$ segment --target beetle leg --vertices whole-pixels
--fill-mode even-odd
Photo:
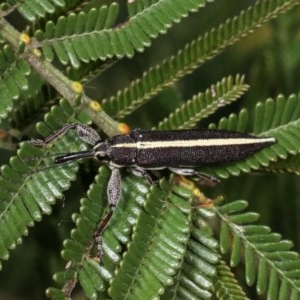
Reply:
[[[119,169],[115,168],[112,171],[111,176],[108,183],[107,191],[107,195],[109,206],[109,210],[103,218],[97,228],[94,234],[94,237],[97,249],[98,256],[100,260],[102,259],[103,255],[103,241],[102,236],[103,232],[110,220],[112,216],[116,206],[118,204],[121,194],[121,178],[120,174]]]
[[[137,167],[135,166],[136,167],[131,167],[130,170],[133,174],[139,177],[143,177],[148,183],[150,185],[154,183],[154,182],[151,176],[148,171],[142,168]]]
[[[108,183],[107,195],[108,199],[109,205],[114,208],[118,203],[121,195],[121,179],[120,172],[118,168],[114,168],[112,171],[110,179]]]
[[[178,175],[187,176],[195,176],[201,179],[202,183],[206,185],[214,186],[220,182],[219,179],[211,175],[205,173],[199,172],[192,168],[176,168],[170,167],[169,170],[174,173]]]
[[[45,146],[56,140],[64,135],[70,130],[75,130],[79,138],[85,142],[89,144],[94,145],[101,140],[99,135],[98,134],[92,127],[80,123],[76,123],[72,124],[68,124],[53,133],[44,139],[45,140],[39,139],[34,139],[29,142],[36,146],[41,147]]]

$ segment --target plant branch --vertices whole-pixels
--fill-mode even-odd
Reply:
[[[29,50],[26,46],[22,56],[29,64],[44,80],[55,88],[59,94],[61,94],[70,103],[72,107],[77,107],[75,101],[80,93],[73,88],[74,82],[68,79],[61,71],[56,68],[49,62],[43,59],[40,52],[37,48]],[[93,122],[109,136],[116,135],[118,132],[118,122],[114,121],[110,116],[106,114],[104,110],[96,110],[91,107],[92,99],[85,95],[83,90],[82,93],[80,108],[89,115]],[[3,36],[6,40],[13,48],[17,53],[20,43],[20,33],[4,19],[0,19],[0,29]]]

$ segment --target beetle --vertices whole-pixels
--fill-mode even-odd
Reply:
[[[206,129],[198,130],[186,130],[152,131],[137,129],[128,134],[114,136],[102,141],[97,132],[89,126],[79,123],[66,125],[43,140],[39,139],[29,141],[38,147],[42,147],[52,142],[65,134],[70,130],[75,130],[80,139],[89,144],[93,145],[92,149],[55,156],[54,163],[58,165],[83,158],[94,158],[108,165],[112,172],[108,183],[107,194],[109,205],[109,210],[100,223],[95,234],[98,250],[99,257],[101,258],[103,254],[102,247],[102,233],[108,223],[119,200],[121,195],[121,179],[119,169],[124,167],[129,168],[135,175],[142,176],[151,184],[152,180],[148,171],[154,170],[169,169],[170,171],[180,175],[189,176],[207,177],[211,180],[215,179],[197,171],[194,169],[205,165],[222,164],[240,160],[253,154],[258,151],[275,143],[276,139],[273,137],[257,137],[252,135],[236,132],[221,130],[210,130]]]

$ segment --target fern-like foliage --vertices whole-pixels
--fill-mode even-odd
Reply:
[[[72,232],[72,237],[64,243],[63,257],[68,261],[67,269],[56,274],[54,278],[63,288],[49,288],[47,294],[52,298],[71,296],[75,285],[80,284],[89,300],[99,297],[118,299],[144,299],[145,295],[150,298],[159,296],[163,299],[177,298],[184,299],[210,299],[214,294],[223,299],[239,297],[245,298],[245,294],[238,285],[228,267],[219,261],[220,256],[230,252],[230,266],[235,267],[244,259],[246,267],[246,284],[253,285],[256,281],[257,293],[261,295],[268,293],[268,297],[284,299],[296,299],[299,295],[299,276],[298,267],[300,262],[298,253],[289,250],[293,243],[281,239],[280,235],[273,233],[265,226],[251,224],[259,218],[258,213],[242,212],[247,206],[247,201],[237,201],[222,205],[216,202],[213,206],[196,210],[187,201],[196,190],[184,184],[174,185],[178,181],[173,179],[168,183],[164,180],[157,186],[153,186],[149,189],[142,179],[133,184],[127,177],[124,183],[124,194],[116,213],[104,236],[104,248],[107,255],[101,266],[94,258],[91,245],[94,229],[97,225],[105,207],[106,193],[105,184],[108,179],[109,171],[101,167],[99,175],[88,193],[88,199],[82,199],[81,213],[73,216],[78,228]],[[212,236],[213,229],[220,233],[220,245]],[[120,256],[122,244],[126,246],[125,254]],[[217,228],[215,221],[219,221]],[[87,225],[85,219],[89,220]]]
[[[8,260],[9,254],[8,249],[13,249],[22,242],[22,236],[28,235],[28,226],[33,226],[35,222],[42,220],[42,214],[50,214],[52,206],[57,198],[63,198],[62,191],[68,188],[71,180],[75,180],[76,165],[72,164],[63,168],[53,168],[53,164],[52,159],[44,160],[42,156],[46,154],[42,149],[38,149],[29,143],[24,143],[21,147],[18,153],[18,157],[11,158],[10,165],[3,165],[1,169],[0,186],[1,204],[0,225],[1,229],[0,244],[0,259]],[[62,100],[60,106],[53,107],[52,112],[45,117],[45,123],[40,123],[38,128],[41,135],[46,136],[54,130],[61,127],[61,122],[75,122],[75,115],[74,111],[65,100]],[[73,148],[74,151],[86,148],[74,135],[69,136],[60,140],[55,146],[58,152],[64,153],[69,151]],[[77,120],[85,123],[89,120],[86,115],[80,114]],[[40,165],[43,160],[44,164]]]
[[[38,93],[32,96],[27,96],[25,102],[22,96],[16,101],[18,104],[13,110],[10,114],[10,119],[14,126],[23,126],[23,128],[31,124],[32,120],[38,120],[42,114],[41,111],[45,112],[50,107],[54,104],[54,99],[51,98],[51,90],[47,96],[41,93]]]
[[[180,265],[185,249],[186,242],[189,236],[190,212],[185,201],[178,197],[178,193],[187,197],[187,192],[178,190],[172,191],[167,183],[162,181],[160,187],[154,186],[151,190],[147,198],[147,202],[137,221],[136,228],[129,250],[125,255],[121,267],[118,271],[116,278],[111,282],[111,296],[115,299],[121,299],[134,298],[136,299],[153,298],[164,292],[164,286],[169,285],[173,282],[172,277]],[[144,287],[150,284],[152,288],[148,290]],[[128,278],[125,282],[123,278]],[[146,228],[150,229],[145,231]]]
[[[110,280],[110,294],[115,299],[125,299],[130,298],[143,299],[146,293],[147,298],[152,298],[164,292],[164,287],[173,283],[173,277],[180,265],[186,250],[186,243],[189,236],[190,218],[190,205],[188,201],[190,193],[185,187],[171,186],[164,180],[158,185],[151,187],[150,191],[147,183],[142,179],[134,183],[126,178],[123,183],[123,198],[131,197],[132,201],[121,201],[103,237],[105,257],[102,268],[92,257],[95,253],[90,246],[94,231],[100,221],[106,199],[106,184],[109,172],[106,168],[101,168],[95,183],[88,192],[88,199],[82,199],[81,215],[73,216],[78,228],[72,232],[72,239],[66,241],[63,256],[68,262],[68,269],[55,275],[55,280],[66,287],[70,287],[69,291],[64,288],[60,291],[52,288],[48,290],[48,296],[52,297],[62,294],[69,297],[74,286],[67,283],[71,281],[80,283],[89,299],[95,299],[98,290],[104,290],[105,281]],[[119,253],[122,249],[120,243],[128,243],[132,239],[128,247],[128,252],[121,258]],[[122,259],[122,265],[115,274],[116,264]],[[130,237],[133,225],[135,225],[134,235]],[[145,286],[151,284],[152,289],[145,290]],[[89,225],[84,222],[84,218],[89,220]]]
[[[80,214],[73,215],[73,219],[76,224],[76,229],[72,231],[72,235],[70,239],[66,240],[64,244],[65,249],[63,250],[62,255],[65,260],[69,261],[68,266],[65,270],[54,275],[54,280],[59,284],[63,286],[62,290],[55,288],[48,288],[47,293],[48,297],[55,299],[62,298],[66,296],[71,297],[72,287],[79,281],[89,299],[94,299],[99,291],[104,290],[104,281],[108,281],[112,276],[111,274],[101,267],[97,261],[93,258],[92,245],[94,231],[104,212],[106,196],[106,186],[109,176],[109,172],[107,168],[101,168],[95,182],[91,187],[88,193],[88,198],[82,199],[81,204],[81,210]],[[115,247],[114,249],[115,253],[117,250]],[[86,222],[88,219],[88,225]]]
[[[300,156],[298,155],[287,155],[289,156],[285,159],[281,159],[276,162],[272,163],[268,168],[268,171],[270,171],[278,173],[284,173],[286,172],[298,175],[300,174]]]
[[[47,289],[47,296],[53,299],[76,298],[76,291],[83,291],[87,299],[245,299],[246,295],[234,274],[235,266],[245,267],[246,284],[255,286],[258,295],[266,295],[271,299],[299,299],[299,255],[291,250],[292,244],[271,231],[268,227],[251,224],[258,219],[258,214],[246,211],[246,201],[230,202],[224,205],[203,195],[193,181],[164,172],[152,172],[159,179],[151,184],[121,168],[123,194],[103,234],[103,259],[97,260],[97,248],[94,242],[94,232],[108,209],[107,196],[107,184],[110,173],[109,167],[101,166],[93,184],[87,189],[88,185],[94,178],[97,162],[84,162],[78,173],[77,162],[56,166],[53,159],[57,154],[84,150],[88,147],[71,131],[64,137],[41,149],[27,142],[22,143],[17,156],[1,152],[1,160],[10,155],[10,161],[2,166],[0,180],[0,260],[7,260],[12,250],[30,233],[29,229],[42,219],[44,214],[50,214],[57,199],[66,197],[66,207],[75,224],[70,234],[64,232],[59,238],[63,243],[62,257],[67,263],[53,276],[57,286]],[[195,70],[272,18],[299,4],[299,0],[260,0],[241,11],[242,3],[226,22],[218,21],[215,10],[210,18],[208,0],[137,0],[121,5],[105,1],[13,0],[0,4],[0,42],[4,45],[0,53],[1,82],[0,87],[0,146],[8,142],[13,150],[19,140],[33,138],[36,118],[46,111],[44,121],[37,124],[38,133],[44,137],[68,123],[93,123],[110,136],[128,130],[127,126],[112,119],[128,117],[127,122],[146,128],[158,121],[155,111],[162,109],[168,117],[157,124],[156,129],[169,129],[190,128],[216,112],[218,108],[236,101],[248,88],[244,76],[226,77],[222,74],[231,74],[236,68],[228,71],[226,65],[241,60],[241,54],[219,61],[198,78],[194,86],[203,91],[184,103],[181,94],[192,94],[179,85],[171,91],[175,98],[167,97],[169,89],[148,105],[147,121],[143,110],[130,119],[129,114],[168,87]],[[223,166],[201,168],[201,172],[213,173],[222,178],[255,170],[299,173],[299,143],[300,95],[282,96],[253,104],[209,127],[251,133],[260,136],[275,136],[277,143],[240,162]],[[176,27],[176,38],[199,35],[193,41],[171,44],[181,50],[146,70],[141,70],[144,56],[155,60],[161,43],[166,37],[157,40],[150,51],[136,56],[170,28],[194,11],[199,11],[199,17],[194,28]],[[103,101],[87,94],[81,85],[100,69],[101,73],[114,64],[100,85],[111,98]],[[77,173],[82,175],[80,183],[82,190],[88,190],[80,202],[80,209],[77,214],[67,205],[76,203],[79,198],[71,189],[64,197],[63,191],[69,188]],[[25,17],[26,25],[13,23],[10,13]],[[59,257],[56,265],[47,254],[47,260],[58,270],[62,264]],[[8,133],[14,131],[18,141],[5,139]],[[256,92],[250,100],[267,98]],[[266,86],[267,92],[276,91],[281,88]],[[269,32],[272,25],[267,24],[261,29]],[[226,109],[237,109],[240,104],[236,103]],[[60,103],[52,106],[53,102],[63,97]],[[223,79],[216,83],[212,76]],[[196,20],[191,16],[187,24]],[[237,52],[244,48],[237,44]],[[13,298],[26,298],[15,294]],[[124,56],[128,59],[118,64]],[[218,188],[207,193],[217,193]],[[287,78],[293,74],[283,74]],[[222,1],[212,4],[218,6]]]
[[[297,4],[297,1],[271,1],[266,0],[259,1],[252,7],[245,11],[242,11],[239,16],[229,19],[223,24],[220,25],[217,29],[213,28],[210,32],[188,44],[174,56],[169,59],[165,60],[155,67],[151,67],[148,71],[144,72],[143,76],[131,83],[131,85],[123,90],[118,92],[116,96],[103,100],[103,105],[106,110],[116,118],[122,118],[129,114],[143,104],[160,91],[194,70],[217,55],[225,48],[232,44],[240,38],[252,33],[253,29],[259,26],[273,17]]]
[[[219,260],[219,256],[217,251],[218,243],[203,222],[201,227],[199,229],[199,221],[201,222],[199,218],[194,218],[194,210],[192,210],[192,214],[194,222],[191,224],[189,241],[187,243],[187,247],[183,262],[180,271],[176,276],[175,284],[168,289],[168,293],[164,299],[170,299],[169,297],[181,299],[209,299],[213,297],[213,292],[214,282],[217,272],[217,265]]]
[[[17,58],[13,50],[10,46],[6,45],[0,51],[0,71],[1,75],[0,88],[0,96],[1,100],[0,113],[0,119],[6,118],[9,111],[11,111],[13,107],[13,100],[19,98],[20,90],[24,90],[28,89],[28,83],[27,76],[30,72],[30,68],[27,62],[23,59]]]
[[[133,1],[127,4],[129,5],[127,6],[129,14],[131,17],[141,12],[150,6],[160,1],[158,0],[145,0],[147,1],[140,0],[136,0],[138,1]]]
[[[1,7],[4,11],[9,10],[10,13],[13,9],[17,9],[20,14],[29,21],[34,21],[39,18],[45,17],[46,14],[49,14],[54,13],[56,8],[59,7],[64,7],[65,5],[65,1],[63,0],[47,0],[39,1],[31,0],[27,0],[17,1],[14,0],[10,1],[6,1],[2,3],[1,2]]]
[[[299,271],[300,259],[297,253],[290,250],[293,245],[290,241],[282,240],[280,235],[276,233],[272,233],[269,227],[258,225],[252,225],[260,216],[256,213],[242,211],[247,207],[247,201],[236,201],[224,205],[215,209],[216,215],[221,221],[220,241],[220,248],[222,253],[226,253],[230,251],[230,265],[233,267],[237,266],[243,258],[245,262],[245,276],[246,282],[249,286],[256,283],[256,288],[259,295],[267,294],[269,299],[298,299],[300,295],[300,289],[299,282],[300,276]]]
[[[201,297],[208,298],[212,296],[215,275],[217,274],[217,263],[219,259],[217,252],[218,242],[204,229],[198,228],[197,222],[192,222],[191,216],[192,210],[190,204],[192,189],[188,186],[180,184],[175,186],[176,180],[172,177],[169,182],[162,180],[159,185],[150,187],[141,179],[133,183],[131,179],[125,178],[123,184],[123,197],[104,235],[104,248],[106,255],[101,266],[93,257],[94,252],[91,246],[94,230],[101,218],[106,200],[106,193],[105,184],[108,179],[109,171],[105,168],[101,168],[95,182],[91,187],[88,193],[88,199],[82,199],[80,213],[73,218],[77,225],[76,229],[72,231],[72,237],[64,242],[65,248],[62,253],[64,259],[68,261],[66,270],[55,274],[54,279],[62,288],[49,288],[47,292],[48,297],[55,299],[72,295],[73,289],[79,283],[90,300],[99,297],[118,299],[127,299],[131,298],[140,299],[157,297],[162,294],[162,299],[178,298],[182,299],[197,298]],[[127,252],[121,257],[122,244],[127,244]],[[83,221],[87,219],[89,224]]]
[[[215,291],[215,295],[216,295],[218,299],[244,299],[248,299],[246,295],[239,285],[232,272],[229,267],[228,267],[224,261],[220,261],[217,270],[218,274],[218,278],[214,285]]]
[[[236,100],[248,89],[248,85],[244,84],[244,77],[237,75],[235,79],[230,76],[212,86],[203,93],[196,95],[190,100],[184,103],[181,107],[177,108],[175,112],[170,114],[169,116],[159,123],[157,129],[155,126],[153,129],[165,130],[182,129],[188,129],[193,127],[201,120],[214,113],[220,107],[227,105]]]
[[[54,56],[53,49],[63,64],[71,63],[75,67],[79,67],[80,61],[87,62],[98,59],[104,60],[115,56],[119,58],[126,56],[131,58],[135,51],[143,52],[144,48],[151,46],[151,39],[156,38],[158,35],[166,32],[167,28],[171,27],[172,23],[180,21],[182,17],[186,17],[189,11],[194,11],[200,6],[205,5],[205,0],[180,1],[179,3],[169,0],[165,1],[158,1],[144,6],[144,10],[139,12],[138,5],[134,1],[129,3],[131,13],[136,12],[137,14],[131,17],[127,23],[115,29],[111,28],[114,24],[118,15],[119,7],[115,2],[108,7],[103,6],[98,10],[94,9],[90,10],[88,14],[82,12],[78,14],[71,14],[67,17],[60,17],[57,23],[50,21],[46,24],[45,32],[39,31],[35,34],[36,38],[40,41],[40,45],[46,58],[52,61]]]

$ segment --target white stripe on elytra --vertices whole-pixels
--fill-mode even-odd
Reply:
[[[222,139],[206,139],[190,140],[156,141],[141,141],[134,143],[122,143],[113,145],[112,148],[131,148],[146,149],[159,148],[182,147],[200,147],[223,146],[246,145],[256,144],[271,143],[275,142],[275,138],[226,138]]]

